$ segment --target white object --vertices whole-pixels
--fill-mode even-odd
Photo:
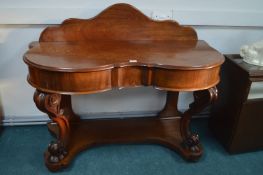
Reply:
[[[137,62],[137,60],[136,59],[132,59],[128,61],[132,63]]]
[[[245,45],[241,47],[240,52],[241,57],[243,57],[243,61],[245,61],[247,63],[260,66],[263,66],[263,40],[258,42],[257,42],[250,45]]]

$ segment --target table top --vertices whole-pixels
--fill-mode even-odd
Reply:
[[[90,71],[106,69],[110,69],[114,67],[133,66],[140,66],[155,67],[171,69],[204,69],[217,66],[223,63],[224,59],[222,55],[214,49],[209,46],[205,41],[157,41],[144,40],[136,41],[102,41],[71,42],[36,42],[30,45],[33,47],[24,55],[24,61],[28,64],[43,69],[55,71],[73,72]]]

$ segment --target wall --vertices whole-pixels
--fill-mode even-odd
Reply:
[[[3,113],[5,123],[24,121],[33,122],[43,121],[47,119],[44,114],[38,111],[35,106],[32,99],[34,89],[26,83],[27,68],[22,59],[23,54],[27,49],[28,43],[38,39],[40,33],[46,26],[58,24],[64,19],[70,17],[88,18],[93,16],[108,6],[117,2],[112,0],[91,1],[85,0],[65,1],[60,0],[55,1],[49,0],[44,1],[36,0],[21,1],[9,0],[2,0],[0,3],[0,113]],[[238,53],[241,45],[254,42],[263,39],[263,9],[262,11],[263,1],[259,0],[244,1],[236,0],[202,0],[198,1],[192,0],[160,0],[156,1],[143,0],[139,1],[121,1],[132,4],[143,11],[148,16],[155,19],[175,19],[182,24],[187,25],[192,25],[197,31],[199,39],[205,40],[212,46],[223,53]],[[144,115],[144,114],[153,115],[163,107],[165,99],[165,92],[156,90],[150,87],[144,87],[135,89],[115,90],[98,94],[75,96],[73,99],[75,111],[87,117],[93,116],[102,117]],[[192,99],[190,93],[181,93],[180,98],[179,108],[185,110]],[[258,93],[262,86],[261,84],[257,86],[257,95],[252,98],[262,97],[263,92]]]

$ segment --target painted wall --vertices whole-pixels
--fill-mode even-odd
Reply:
[[[49,25],[59,24],[64,19],[70,17],[88,18],[93,16],[106,7],[117,2],[112,0],[91,1],[85,0],[66,1],[59,0],[55,1],[49,0],[44,1],[36,0],[21,1],[9,0],[2,0],[0,3],[0,112],[4,114],[5,121],[16,121],[23,120],[34,121],[46,119],[43,114],[36,109],[32,99],[34,89],[26,82],[27,68],[22,59],[23,54],[27,49],[28,43],[38,39],[40,32]],[[192,0],[160,0],[156,1],[142,0],[140,1],[123,1],[134,5],[150,17],[156,19],[175,19],[182,24],[187,25],[192,25],[197,31],[199,39],[205,40],[212,46],[223,53],[238,53],[241,45],[254,42],[263,39],[263,1],[259,0],[244,1],[236,0],[202,0],[198,1]],[[165,92],[156,90],[150,87],[141,87],[143,88],[116,90],[110,91],[99,94],[73,96],[74,109],[77,113],[84,114],[95,113],[102,117],[109,116],[110,113],[126,115],[124,114],[154,114],[163,107],[165,99]],[[185,110],[192,99],[190,93],[181,93],[180,97],[179,109]],[[256,84],[256,95],[250,97],[257,98],[263,95],[263,84]]]

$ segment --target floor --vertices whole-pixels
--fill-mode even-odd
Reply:
[[[157,145],[109,145],[92,148],[80,154],[76,158],[69,168],[55,174],[73,174],[108,175],[198,175],[244,175],[248,174],[263,175],[263,151],[233,155],[229,155],[217,141],[212,136],[207,127],[207,119],[195,119],[192,123],[192,128],[200,134],[204,149],[204,155],[198,162],[192,163],[186,162],[174,152],[164,147]],[[52,137],[47,130],[46,126],[40,125],[36,126],[27,126],[5,127],[1,133],[0,140],[0,175],[8,175],[12,174],[27,175],[41,175],[54,174],[49,172],[44,165],[43,160],[43,153]]]

